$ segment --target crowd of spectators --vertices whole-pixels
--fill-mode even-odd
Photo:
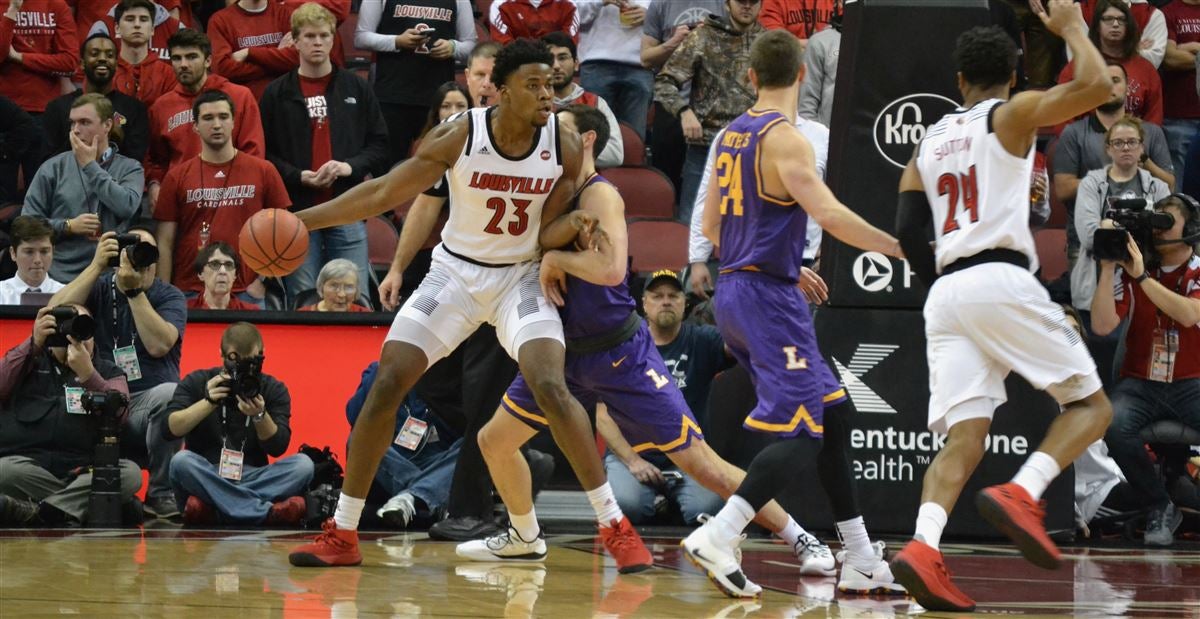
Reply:
[[[197,523],[297,523],[314,464],[303,455],[288,456],[290,401],[284,383],[264,373],[261,395],[230,395],[229,374],[240,360],[265,358],[255,327],[236,322],[224,333],[219,366],[180,377],[179,360],[189,310],[393,311],[422,279],[449,209],[444,181],[397,210],[400,234],[424,239],[417,252],[397,252],[389,268],[372,269],[367,221],[311,233],[305,263],[281,281],[257,276],[241,259],[238,233],[249,218],[266,207],[300,210],[323,202],[403,161],[430,128],[469,108],[497,101],[490,69],[499,46],[520,37],[541,38],[550,47],[556,107],[582,103],[602,110],[611,128],[598,166],[621,166],[630,135],[648,145],[649,161],[677,187],[674,219],[693,225],[700,220],[714,137],[755,100],[747,75],[749,46],[763,30],[785,28],[804,40],[806,74],[800,91],[798,126],[814,145],[824,172],[842,29],[840,0],[316,0],[0,0],[0,204],[8,250],[0,261],[0,305],[42,305],[30,338],[6,354],[0,372],[0,522],[85,522],[90,446],[79,443],[78,393],[109,389],[128,394],[121,469],[131,488],[137,462],[150,471],[144,513]],[[1169,545],[1180,516],[1171,487],[1155,477],[1138,432],[1156,420],[1173,419],[1200,430],[1199,262],[1191,248],[1200,229],[1200,207],[1173,192],[1200,184],[1200,87],[1200,0],[1083,0],[1080,8],[1092,41],[1109,62],[1113,98],[1090,114],[1042,133],[1048,178],[1034,184],[1065,211],[1067,268],[1059,299],[1074,307],[1113,397],[1117,417],[1107,439],[1089,452],[1101,471],[1118,471],[1149,510],[1146,543]],[[401,408],[394,445],[376,479],[380,518],[392,527],[446,519],[442,534],[451,539],[490,533],[486,470],[474,438],[496,401],[516,370],[485,330],[431,372],[451,388],[424,381]],[[684,322],[686,299],[707,299],[715,286],[710,246],[693,233],[686,274],[650,274],[642,300],[655,342],[702,426],[711,378],[730,364],[715,329]],[[688,523],[720,503],[662,460],[633,453],[601,410],[597,423],[611,450],[605,463],[624,511],[636,521],[651,519],[664,504],[674,503]],[[1023,0],[991,0],[991,16],[1023,45],[1020,86],[1040,89],[1071,78],[1073,64]],[[1119,203],[1173,214],[1160,255],[1113,264],[1093,257],[1095,230],[1112,226],[1104,213]],[[819,305],[819,227],[812,226],[805,254],[805,293]],[[58,307],[95,320],[93,337],[57,339]],[[352,425],[375,370],[370,366],[346,412]],[[411,423],[430,428],[412,447],[399,441]],[[485,363],[488,376],[478,389],[462,388]],[[529,451],[536,474],[548,475],[542,453]],[[339,28],[352,15],[357,20],[351,40]],[[348,61],[370,55],[370,68]]]

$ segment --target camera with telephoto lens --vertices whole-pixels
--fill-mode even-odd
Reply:
[[[1157,264],[1158,256],[1153,237],[1155,230],[1169,230],[1174,224],[1174,217],[1169,213],[1146,209],[1146,199],[1125,199],[1115,201],[1105,214],[1105,218],[1113,220],[1116,225],[1113,229],[1100,228],[1096,230],[1093,240],[1092,255],[1097,259],[1121,262],[1130,258],[1125,235],[1131,236],[1142,254],[1146,265]]]
[[[109,267],[118,267],[120,263],[120,252],[126,252],[133,268],[139,270],[144,269],[157,263],[159,256],[158,248],[151,243],[142,240],[139,235],[132,233],[125,233],[114,236],[119,246],[118,255],[110,259]]]
[[[234,398],[240,397],[246,400],[250,400],[260,395],[262,390],[262,366],[265,358],[261,355],[225,361],[225,370],[231,378],[224,383],[230,390],[229,397]]]
[[[84,341],[92,338],[95,333],[95,322],[93,318],[85,314],[80,314],[74,306],[63,305],[54,308],[48,313],[56,319],[55,333],[46,336],[45,347],[64,347],[69,346],[68,335],[78,341]]]
[[[119,527],[121,523],[121,493],[119,455],[120,449],[119,438],[121,422],[121,412],[128,407],[128,396],[120,391],[110,390],[102,392],[85,392],[80,400],[83,408],[98,421],[98,439],[95,449],[87,522],[90,527]]]

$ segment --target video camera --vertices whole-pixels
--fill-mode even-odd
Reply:
[[[129,401],[127,394],[113,390],[101,392],[85,392],[81,399],[82,408],[98,420],[99,429],[95,452],[87,522],[91,527],[119,527],[121,523],[121,496],[119,455],[120,413],[128,407]]]
[[[227,360],[224,367],[230,378],[225,384],[230,388],[230,397],[240,397],[247,400],[253,399],[261,394],[262,388],[262,366],[265,358],[263,355],[241,358],[235,361]]]
[[[159,252],[156,246],[151,243],[142,240],[139,235],[132,233],[123,233],[115,236],[119,246],[119,251],[117,256],[110,259],[109,264],[110,268],[120,266],[120,252],[126,252],[133,267],[138,270],[144,269],[157,263],[159,256]]]
[[[1145,259],[1146,264],[1153,264],[1158,256],[1154,241],[1154,231],[1170,229],[1174,225],[1175,219],[1171,213],[1146,209],[1146,199],[1124,199],[1112,202],[1112,208],[1105,213],[1105,218],[1113,220],[1117,226],[1112,229],[1097,229],[1094,236],[1092,254],[1096,259],[1102,260],[1123,261],[1130,258],[1126,238],[1126,234],[1132,237]]]
[[[65,347],[69,345],[68,336],[78,341],[90,340],[94,335],[96,326],[94,319],[90,316],[82,314],[73,306],[66,305],[53,308],[50,313],[56,320],[55,332],[47,337],[45,343],[46,347]]]

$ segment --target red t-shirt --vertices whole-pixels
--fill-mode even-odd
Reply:
[[[1163,84],[1157,70],[1151,63],[1136,53],[1131,59],[1120,61],[1127,74],[1127,87],[1126,109],[1129,114],[1145,121],[1161,126],[1164,118],[1163,105]],[[1074,66],[1073,61],[1065,66],[1059,76],[1057,83],[1061,84],[1073,79]]]
[[[1175,357],[1174,380],[1200,377],[1200,325],[1185,328],[1160,311],[1147,296],[1140,285],[1134,282],[1128,275],[1122,274],[1122,279],[1114,287],[1117,314],[1124,319],[1129,313],[1132,298],[1133,313],[1126,340],[1126,352],[1121,375],[1149,379],[1150,361],[1154,344],[1162,342],[1161,337],[1155,342],[1155,330],[1177,329],[1179,333],[1179,351]],[[1151,271],[1149,275],[1171,291],[1192,299],[1200,299],[1200,257],[1194,254],[1187,263],[1170,272]]]
[[[326,94],[332,77],[332,73],[320,78],[299,77],[301,90],[308,112],[312,133],[312,148],[311,161],[309,169],[315,172],[323,165],[332,159],[331,135]],[[313,203],[318,204],[329,200],[333,195],[329,188],[315,194]]]
[[[1196,71],[1194,66],[1182,71],[1169,70],[1165,64],[1161,67],[1164,93],[1164,113],[1166,118],[1200,118],[1200,99],[1196,91]],[[1200,41],[1200,5],[1191,5],[1180,2],[1173,2],[1163,7],[1169,40],[1178,45]]]
[[[829,23],[834,11],[835,0],[763,0],[758,22],[766,29],[786,29],[801,40],[807,39],[824,28]]]
[[[153,217],[158,220],[177,223],[173,257],[173,282],[180,290],[201,292],[204,286],[192,268],[201,245],[221,240],[237,250],[240,230],[247,219],[264,208],[288,208],[291,204],[290,197],[275,167],[267,161],[240,151],[231,161],[218,165],[204,162],[197,156],[169,169],[163,181]],[[234,285],[234,292],[242,292],[255,276],[244,261]]]
[[[59,78],[72,76],[79,65],[79,48],[75,24],[70,9],[63,0],[26,0],[14,20],[3,16],[11,3],[7,0],[0,0],[0,93],[10,98],[27,112],[41,113],[49,102],[63,94]],[[10,48],[24,55],[22,63],[7,60]]]
[[[226,310],[260,310],[261,308],[256,305],[243,302],[236,295],[231,295]],[[211,309],[206,303],[204,294],[202,293],[188,300],[186,306],[191,309]]]

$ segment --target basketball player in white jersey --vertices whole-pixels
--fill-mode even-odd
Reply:
[[[1111,417],[1111,405],[1102,390],[1095,366],[1079,334],[1066,323],[1065,314],[1031,273],[1038,268],[1035,247],[1029,227],[1029,187],[1037,128],[1067,121],[1104,103],[1110,90],[1104,60],[1087,38],[1077,5],[1070,0],[1050,0],[1048,14],[1037,1],[1034,7],[1048,29],[1064,39],[1075,57],[1075,79],[1045,91],[1022,92],[1008,99],[1015,80],[1016,47],[1003,31],[995,27],[970,29],[959,37],[955,54],[963,106],[930,127],[901,177],[898,222],[901,244],[915,271],[932,284],[924,310],[930,380],[929,429],[949,436],[926,472],[914,539],[892,560],[893,573],[921,605],[931,610],[971,611],[975,603],[951,582],[938,546],[945,523],[964,485],[980,461],[995,408],[1007,400],[1003,381],[1011,370],[1056,398],[1065,410],[1052,423],[1044,440],[1010,482],[983,489],[975,499],[982,516],[1012,539],[1028,561],[1051,570],[1059,564],[1059,551],[1046,534],[1039,499],[1049,483],[1093,442],[1103,437]],[[930,250],[927,234],[931,215],[937,250]]]
[[[485,321],[495,326],[499,341],[517,362],[550,426],[553,436],[587,492],[601,522],[614,529],[602,537],[623,572],[651,567],[651,556],[616,504],[597,453],[588,415],[567,390],[564,375],[564,335],[558,311],[541,296],[538,265],[541,247],[556,248],[573,242],[580,231],[594,231],[596,219],[578,211],[563,216],[573,195],[581,163],[581,143],[577,132],[561,131],[553,115],[552,58],[544,43],[519,39],[497,54],[492,79],[499,89],[499,104],[490,108],[476,108],[433,129],[414,156],[383,177],[361,185],[328,202],[298,214],[310,231],[342,224],[387,212],[448,175],[452,209],[427,276],[396,316],[382,349],[379,374],[351,435],[345,482],[334,518],[324,524],[324,534],[289,554],[290,563],[299,566],[357,565],[363,561],[357,545],[357,523],[376,468],[394,437],[396,409],[427,367],[449,354]]]

